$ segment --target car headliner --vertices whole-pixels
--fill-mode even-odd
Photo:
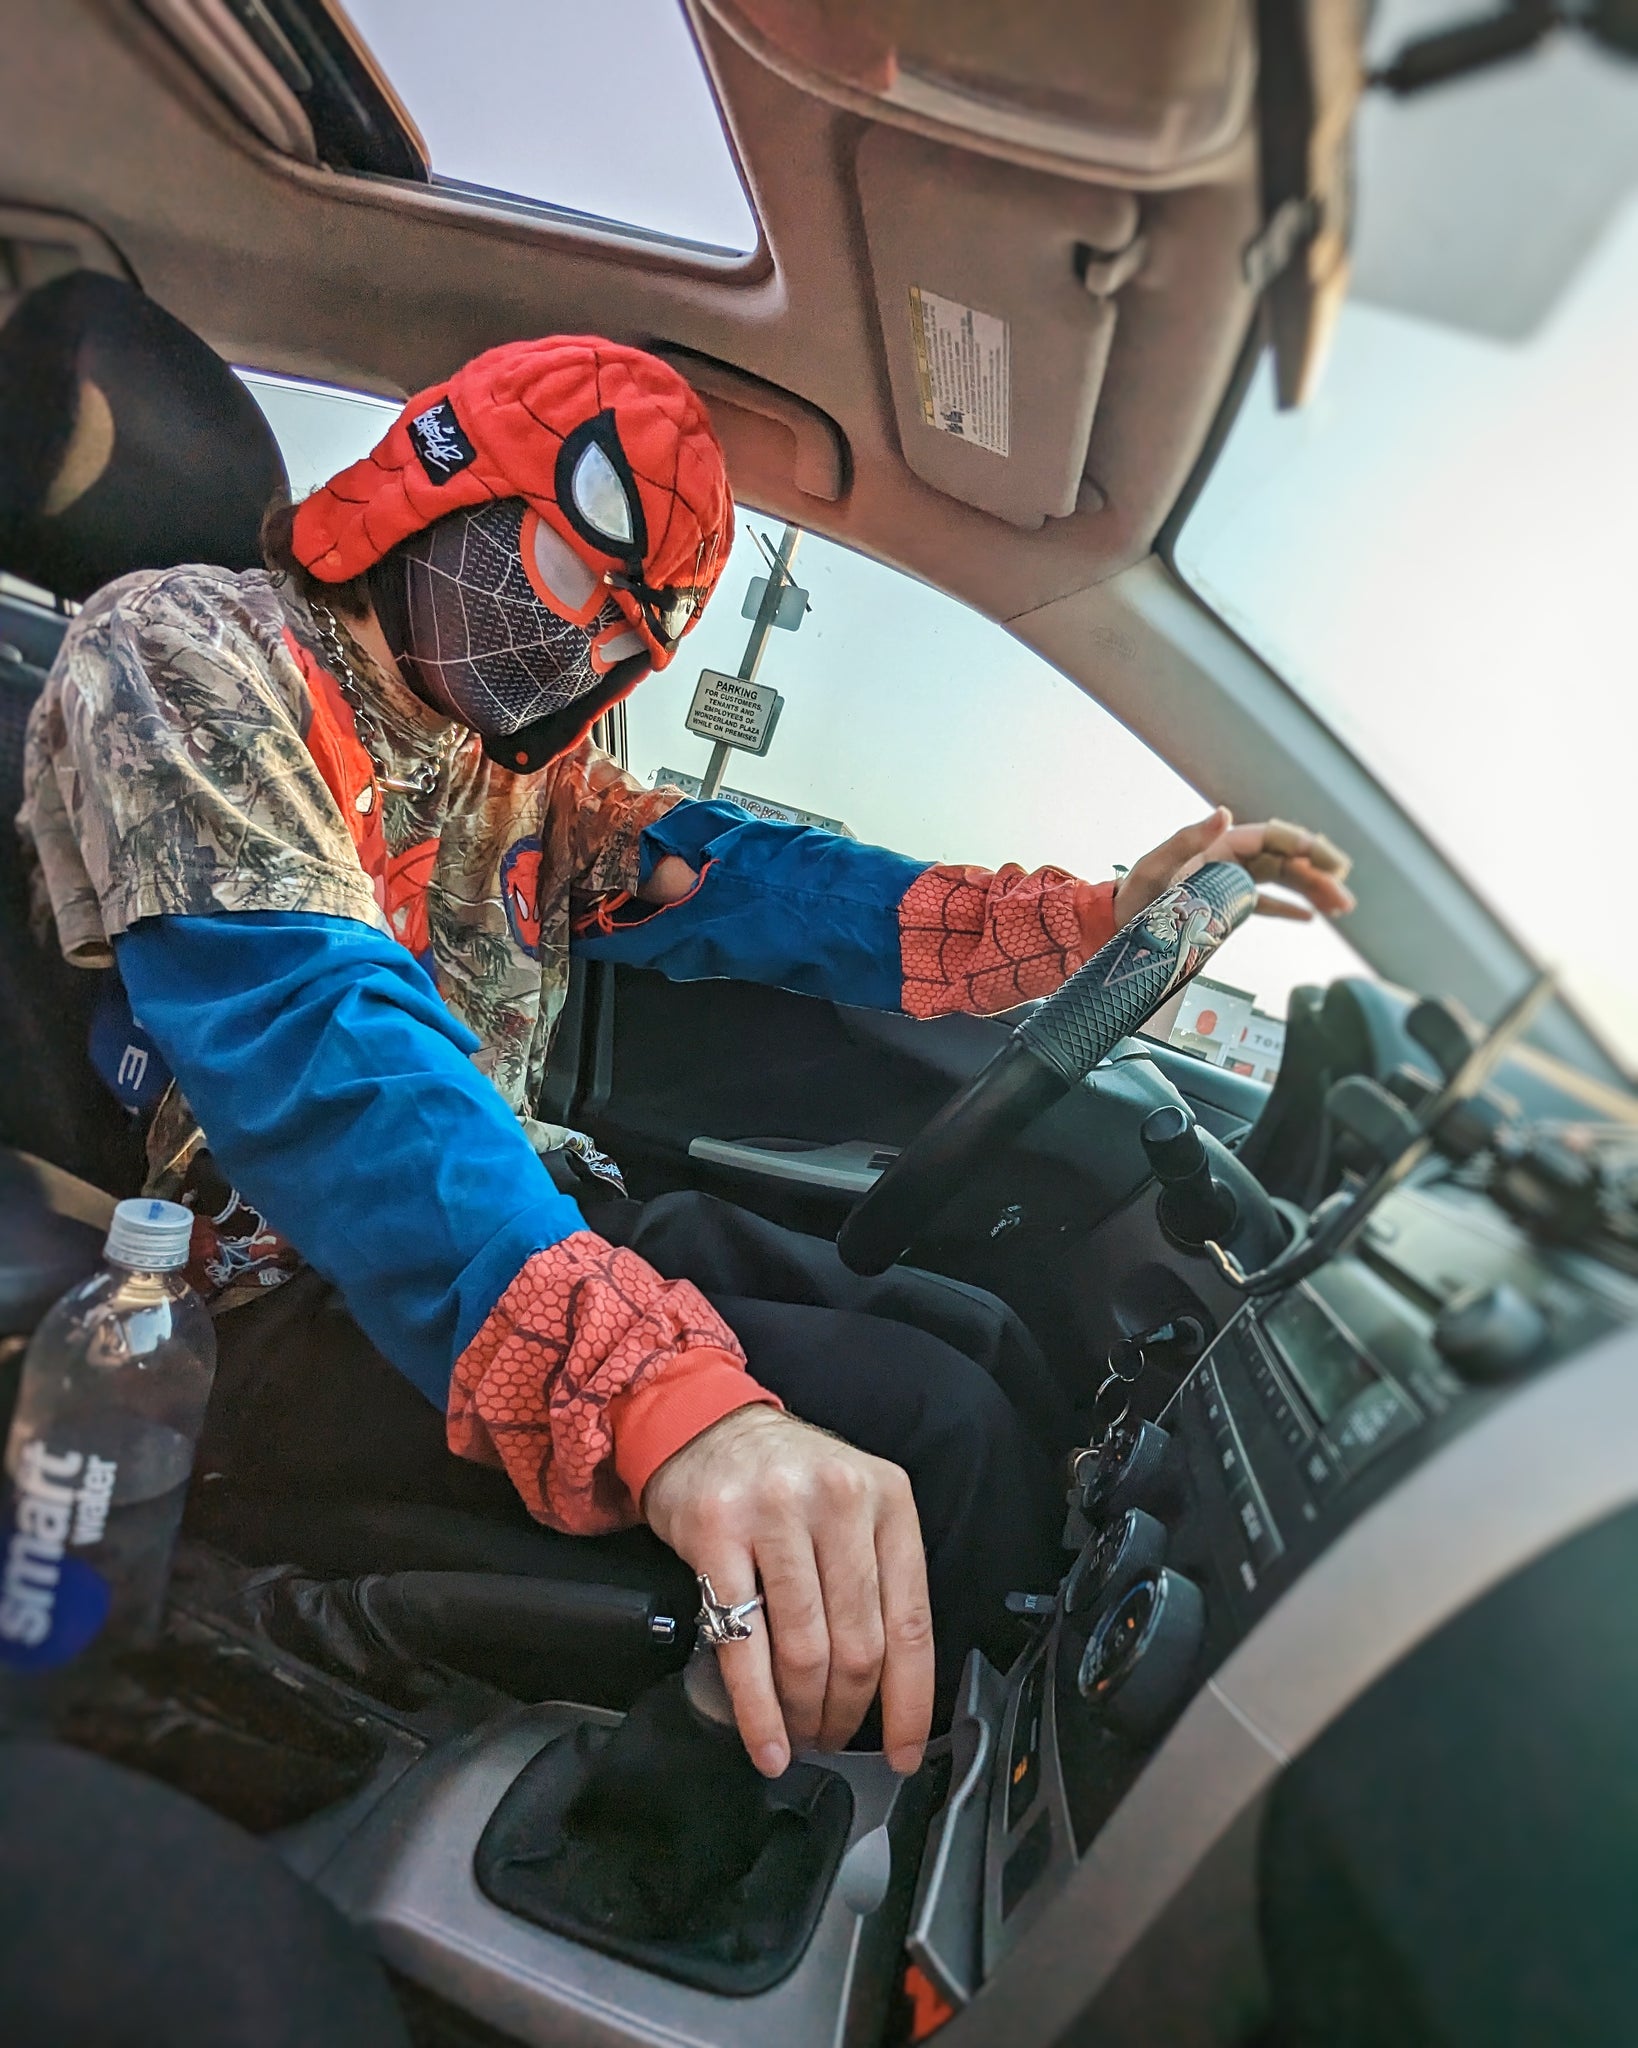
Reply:
[[[1240,253],[1259,225],[1254,137],[1244,95],[1234,138],[1176,189],[1145,193],[1141,217],[1148,258],[1123,295],[1088,459],[1090,505],[1030,533],[925,485],[904,464],[884,364],[884,310],[873,283],[857,165],[861,141],[876,140],[871,206],[891,212],[927,174],[910,138],[805,91],[755,58],[698,6],[689,9],[765,238],[752,259],[715,261],[537,213],[486,208],[428,188],[339,174],[279,156],[230,111],[133,0],[12,0],[0,92],[0,189],[6,201],[61,209],[95,225],[145,288],[236,362],[398,395],[429,382],[478,349],[534,331],[601,331],[635,343],[691,350],[759,378],[823,413],[841,431],[850,486],[830,504],[797,488],[792,433],[743,406],[715,406],[737,496],[909,569],[1000,618],[1012,617],[1101,578],[1146,553],[1201,448],[1253,313]],[[964,250],[985,226],[984,197],[1005,194],[1010,244],[1031,238],[1074,291],[1074,248],[1107,218],[1113,181],[1056,176],[953,150],[936,161],[948,195],[937,233]],[[924,252],[925,276],[936,279],[950,253],[935,240]],[[1036,402],[1029,387],[1014,384],[1015,420]]]

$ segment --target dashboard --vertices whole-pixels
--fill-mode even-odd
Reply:
[[[1442,1619],[1546,1545],[1638,1493],[1633,1461],[1594,1455],[1572,1412],[1608,1431],[1633,1406],[1631,1362],[1638,1358],[1638,1281],[1573,1247],[1541,1245],[1486,1195],[1442,1169],[1383,1198],[1349,1249],[1286,1289],[1246,1301],[1216,1335],[1157,1419],[1127,1422],[1077,1460],[1068,1514],[1079,1547],[1031,1649],[1004,1682],[971,1669],[958,1740],[968,1764],[934,1826],[909,1943],[918,1966],[962,2015],[949,2041],[1054,2038],[1053,2025],[1094,2002],[1103,2039],[1206,2038],[1211,2001],[1257,1972],[1253,1816],[1302,1744]],[[1156,1946],[1199,1967],[1138,1970],[1133,1960]],[[978,1902],[976,1921],[951,1911],[943,1895],[967,1890]]]

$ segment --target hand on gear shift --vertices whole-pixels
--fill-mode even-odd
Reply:
[[[709,1574],[719,1601],[733,1607],[754,1597],[760,1581],[767,1612],[751,1616],[748,1636],[726,1642],[718,1653],[740,1731],[758,1769],[775,1778],[787,1768],[794,1748],[840,1749],[855,1733],[879,1687],[887,1761],[902,1775],[918,1769],[931,1724],[935,1679],[931,1615],[919,1522],[908,1478],[902,1470],[775,1409],[757,1405],[737,1410],[694,1439],[659,1467],[645,1489],[642,1506],[651,1527],[698,1573]]]

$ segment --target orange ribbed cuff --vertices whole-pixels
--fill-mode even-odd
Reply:
[[[744,1406],[760,1403],[783,1407],[777,1397],[753,1381],[742,1362],[720,1349],[704,1347],[677,1354],[656,1376],[610,1402],[607,1418],[613,1435],[615,1472],[634,1505],[640,1507],[643,1492],[650,1478],[669,1457],[726,1416]]]

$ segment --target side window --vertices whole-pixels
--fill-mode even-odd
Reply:
[[[338,471],[362,457],[380,439],[400,408],[394,400],[242,368],[236,371],[261,408],[279,444],[294,498],[298,500]]]
[[[770,632],[756,680],[784,698],[765,755],[735,750],[727,758],[723,792],[776,815],[829,822],[918,858],[990,866],[1055,864],[1092,879],[1108,877],[1207,809],[1206,800],[1118,721],[999,626],[907,576],[815,536],[803,536],[791,568],[807,607],[786,601],[787,625]],[[1151,1028],[1205,1057],[1267,1079],[1277,1067],[1290,988],[1365,970],[1330,925],[1258,918]],[[689,728],[690,712],[703,669],[734,677],[741,666],[769,553],[780,544],[779,526],[743,512],[732,556],[711,607],[670,666],[644,682],[627,703],[628,764],[643,781],[672,780],[694,794],[711,761],[712,741]],[[734,698],[718,688],[717,715],[732,717]]]

